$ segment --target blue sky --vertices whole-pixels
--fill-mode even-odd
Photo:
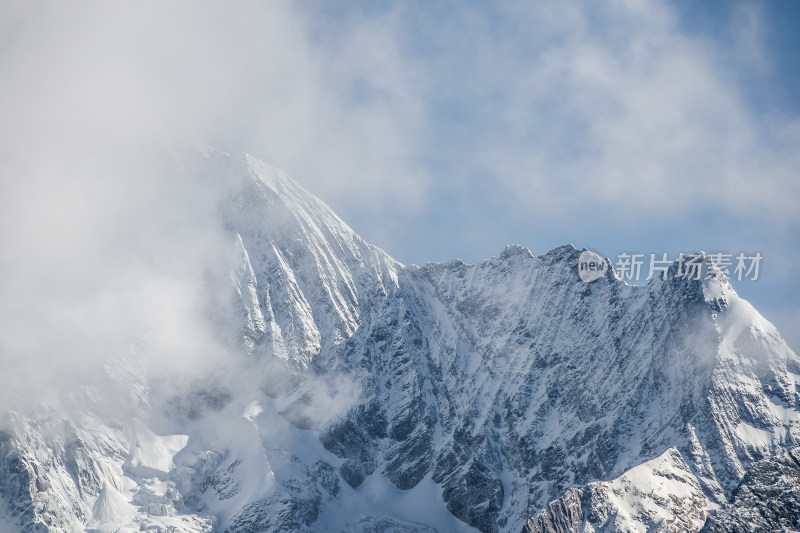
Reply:
[[[283,168],[325,201],[360,234],[406,264],[459,258],[471,262],[496,255],[509,243],[520,243],[539,255],[567,241],[613,258],[621,251],[677,255],[681,251],[760,252],[764,257],[759,281],[735,283],[735,288],[781,329],[796,351],[800,348],[800,287],[794,274],[800,261],[800,25],[800,4],[788,0],[715,2],[644,0],[569,3],[543,0],[536,2],[338,2],[139,3],[128,5],[100,2],[69,6],[10,1],[0,11],[0,30],[8,43],[0,60],[4,79],[16,81],[0,88],[6,126],[0,129],[0,156],[30,152],[35,159],[49,146],[69,153],[79,139],[100,140],[108,152],[135,139],[169,139],[188,132],[230,152],[247,152]]]

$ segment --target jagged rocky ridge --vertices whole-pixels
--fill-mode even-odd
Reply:
[[[581,283],[576,267],[580,251],[568,245],[539,256],[513,245],[496,257],[470,266],[459,261],[406,267],[364,241],[319,201],[281,172],[258,161],[209,151],[189,167],[224,182],[221,213],[233,247],[232,311],[217,321],[239,350],[249,382],[235,387],[211,379],[159,405],[160,385],[136,365],[135,349],[115,363],[111,378],[130,391],[131,408],[112,420],[95,413],[89,400],[82,416],[67,416],[51,405],[34,416],[12,413],[0,438],[0,520],[9,531],[305,531],[518,531],[537,527],[541,509],[609,531],[668,526],[678,531],[700,530],[709,514],[735,511],[738,505],[756,505],[769,491],[751,491],[745,504],[740,486],[748,468],[800,444],[799,361],[772,325],[736,294],[725,276],[705,259],[703,280],[684,280],[671,275],[641,287],[626,286],[610,269],[597,282]],[[634,502],[617,496],[627,489],[642,493]],[[663,479],[670,480],[669,498],[657,487]]]
[[[528,521],[522,533],[552,533],[622,531],[666,531],[737,532],[787,532],[800,530],[800,449],[795,449],[755,462],[747,471],[739,486],[734,491],[730,501],[719,506],[708,500],[697,481],[677,450],[671,448],[662,456],[634,468],[619,478],[609,482],[594,482],[582,488],[571,488]]]
[[[747,472],[739,486],[735,489],[731,501],[709,516],[701,532],[708,533],[735,532],[740,533],[754,531],[764,532],[781,531],[800,531],[800,449],[796,448],[787,452],[756,462]]]
[[[644,530],[697,531],[706,521],[708,509],[712,506],[690,468],[676,449],[672,448],[659,457],[633,468],[615,480],[594,482],[582,488],[570,488],[561,498],[552,502],[536,516],[528,521],[523,533],[545,533],[589,531],[631,531]]]

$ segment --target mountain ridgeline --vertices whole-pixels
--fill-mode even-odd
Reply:
[[[628,286],[609,268],[599,280],[582,283],[577,268],[580,251],[568,244],[537,257],[521,246],[509,246],[496,257],[470,265],[457,260],[407,267],[361,239],[324,204],[278,170],[257,160],[207,150],[192,166],[224,185],[219,208],[234,251],[230,271],[230,310],[216,320],[252,386],[233,386],[212,376],[193,385],[192,393],[158,404],[160,381],[137,366],[135,350],[117,363],[130,368],[116,374],[140,406],[113,420],[88,407],[78,416],[44,408],[35,415],[12,413],[0,438],[0,523],[0,531],[42,531],[404,532],[685,531],[721,531],[734,518],[746,532],[757,516],[769,528],[797,528],[800,498],[775,496],[797,476],[796,447],[800,445],[800,361],[773,326],[736,294],[727,278],[705,257],[702,280],[681,279],[674,271],[643,286]]]

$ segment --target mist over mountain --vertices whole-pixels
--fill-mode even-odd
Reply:
[[[515,244],[485,261],[404,265],[357,235],[323,203],[280,170],[246,155],[231,155],[203,146],[199,150],[175,149],[154,162],[131,197],[107,199],[108,209],[119,211],[119,228],[95,228],[91,216],[82,222],[89,234],[81,260],[58,262],[69,255],[21,244],[33,260],[23,269],[12,302],[25,302],[22,291],[34,296],[27,306],[1,308],[6,321],[0,349],[16,377],[1,396],[0,471],[0,532],[196,531],[443,532],[718,530],[733,519],[748,526],[757,514],[768,527],[790,529],[798,524],[797,498],[774,496],[796,478],[796,446],[800,445],[800,361],[773,326],[736,293],[727,277],[704,255],[701,279],[682,279],[675,264],[666,277],[633,287],[616,278],[613,267],[592,283],[581,282],[577,267],[581,250],[567,244],[538,256]],[[83,282],[60,288],[43,274],[55,264]],[[107,251],[113,260],[92,256]]]

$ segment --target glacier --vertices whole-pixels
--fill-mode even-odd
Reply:
[[[775,508],[773,484],[791,486],[800,438],[800,361],[773,326],[735,292],[730,282],[704,254],[702,280],[682,280],[673,264],[668,276],[634,287],[618,279],[610,262],[603,276],[589,284],[580,280],[577,267],[580,250],[568,244],[537,256],[522,246],[508,246],[498,256],[470,265],[458,260],[407,267],[361,238],[325,205],[282,171],[253,158],[206,149],[186,157],[185,167],[220,185],[220,222],[231,244],[224,304],[212,310],[217,336],[231,347],[230,368],[174,391],[138,361],[135,341],[126,352],[110,356],[106,380],[127,393],[128,405],[110,415],[90,388],[76,392],[86,407],[75,413],[47,403],[1,414],[0,429],[0,532],[366,532],[675,531],[723,530],[726,515],[747,527],[760,505]],[[800,516],[796,498],[784,498],[772,524],[787,528]]]

